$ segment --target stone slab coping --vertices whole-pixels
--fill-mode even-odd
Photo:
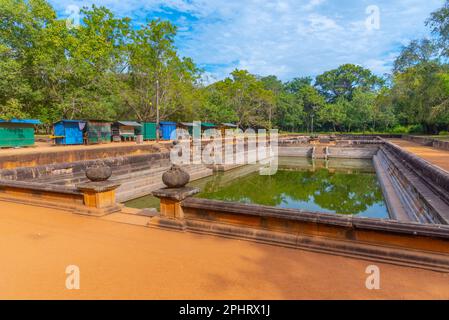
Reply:
[[[119,187],[121,185],[110,181],[102,181],[98,182],[88,182],[75,185],[77,189],[83,191],[91,191],[99,193],[100,192],[104,192],[113,190]]]
[[[82,195],[82,192],[81,192],[75,188],[67,186],[55,185],[38,183],[27,181],[18,181],[4,180],[0,180],[0,188],[5,187],[24,189],[36,191],[41,191],[52,192],[56,193],[69,194]]]
[[[290,209],[278,208],[267,206],[237,203],[214,200],[195,198],[187,198],[182,203],[183,207],[207,210],[253,216],[280,218],[290,220],[324,224],[344,227],[357,229],[372,230],[403,234],[407,234],[417,236],[434,237],[445,239],[449,239],[449,226],[445,225],[424,224],[411,222],[400,222],[395,220],[385,219],[362,218],[307,211],[296,209]]]
[[[188,187],[184,187],[182,188],[165,188],[156,190],[152,192],[152,195],[159,198],[166,198],[171,199],[177,201],[181,201],[198,193],[199,193],[199,189],[198,188]]]

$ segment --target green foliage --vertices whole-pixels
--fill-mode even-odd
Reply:
[[[351,64],[345,64],[336,69],[328,71],[318,76],[317,76],[315,85],[319,88],[320,92],[326,97],[328,101],[333,102],[342,97],[351,100],[354,92],[357,89],[364,91],[372,91],[382,86],[384,82],[382,79],[376,76],[369,70],[357,65]]]
[[[431,27],[433,33],[437,39],[437,43],[441,49],[443,54],[447,57],[449,57],[449,0],[446,1],[442,8],[432,13],[429,19],[427,20],[426,24]]]
[[[389,131],[437,133],[449,127],[449,67],[446,59],[449,55],[449,0],[443,7],[432,14],[427,23],[432,29],[435,39],[415,40],[403,48],[394,65],[394,69],[387,86],[385,80],[373,74],[370,70],[354,64],[345,64],[315,77],[298,77],[284,83],[274,75],[262,77],[254,75],[245,70],[234,70],[227,78],[207,86],[200,82],[202,72],[190,58],[180,56],[175,45],[177,30],[171,22],[155,19],[137,27],[129,18],[118,18],[107,8],[94,6],[82,9],[80,26],[68,28],[65,20],[60,18],[46,0],[0,0],[0,118],[27,117],[38,118],[47,125],[61,118],[76,118],[114,120],[119,119],[155,121],[158,106],[161,120],[188,121],[198,120],[218,123],[233,122],[243,127],[277,128],[289,132],[345,131],[370,132]]]
[[[21,106],[19,101],[15,99],[9,99],[5,105],[0,105],[0,119],[6,120],[27,118],[27,114],[26,113],[22,111],[22,106]]]
[[[392,133],[399,134],[408,134],[409,132],[409,128],[405,126],[400,125],[396,125],[391,131]]]

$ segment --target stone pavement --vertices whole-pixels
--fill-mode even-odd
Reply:
[[[410,152],[445,170],[449,172],[449,151],[442,150],[431,147],[421,145],[414,142],[409,141],[401,139],[387,139],[391,142],[399,146],[405,150]]]

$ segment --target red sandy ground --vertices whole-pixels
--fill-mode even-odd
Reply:
[[[449,151],[442,150],[431,147],[424,146],[410,141],[399,139],[388,139],[393,143],[414,154],[447,171],[449,171]]]
[[[0,298],[104,299],[108,298],[141,299],[370,299],[411,299],[415,298],[434,299],[449,299],[449,275],[440,273],[304,251],[216,237],[162,230],[130,225],[43,208],[5,202],[0,202]],[[381,290],[366,290],[365,285],[365,268],[372,263],[378,265],[381,272]],[[66,277],[65,270],[68,265],[80,266],[81,290],[66,290],[65,285]]]

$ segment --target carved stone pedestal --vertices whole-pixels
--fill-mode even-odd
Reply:
[[[93,208],[100,212],[108,213],[120,210],[120,206],[116,203],[115,192],[119,185],[119,184],[113,182],[105,181],[98,181],[96,182],[90,182],[79,184],[76,187],[83,193],[84,199],[84,205],[90,208]]]
[[[185,198],[190,197],[198,193],[200,189],[189,187],[183,187],[181,188],[165,188],[157,190],[152,192],[153,196],[154,196],[160,199],[160,211],[161,217],[170,219],[184,220],[184,214],[181,205],[181,203]]]

